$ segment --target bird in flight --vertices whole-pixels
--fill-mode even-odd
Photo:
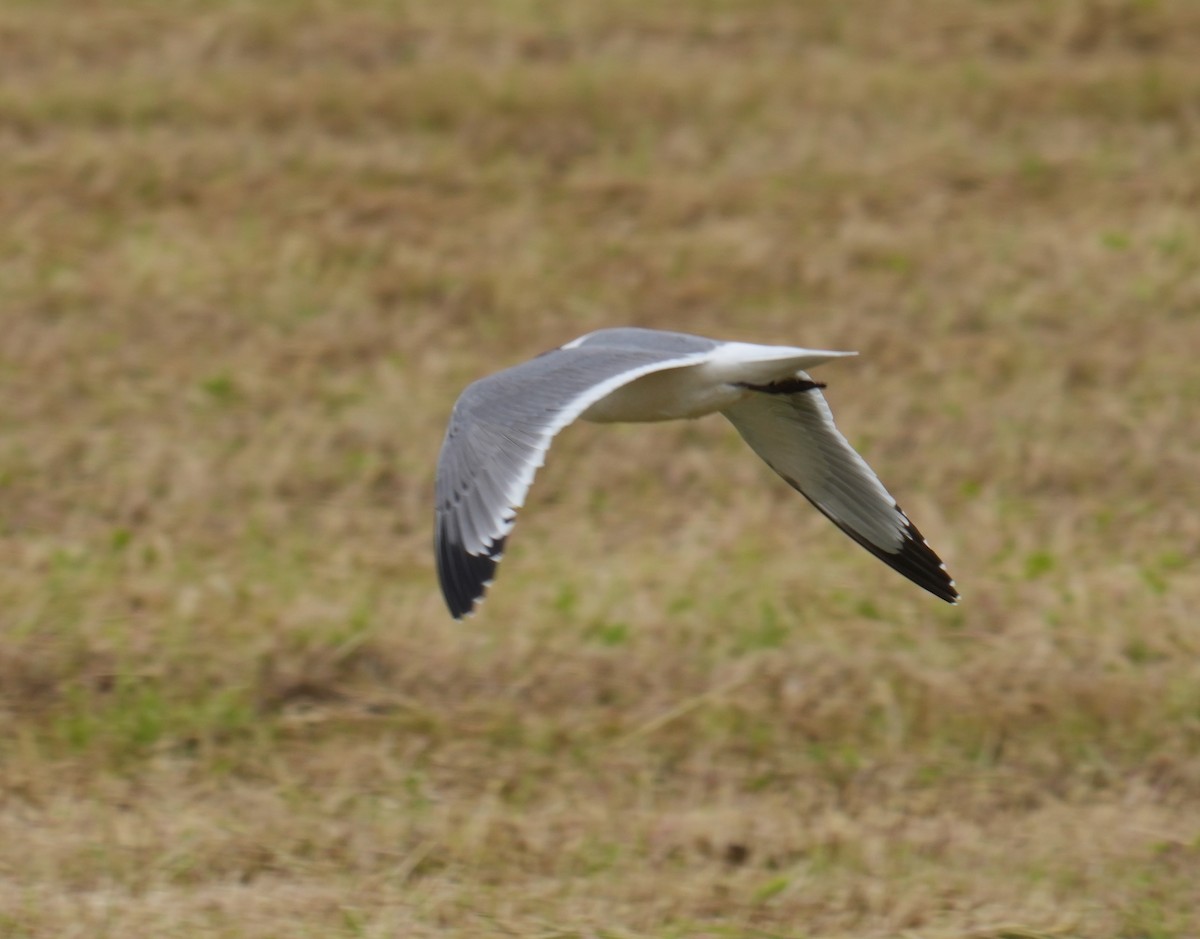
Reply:
[[[595,422],[644,422],[692,418],[722,412],[752,449],[778,474],[859,545],[920,586],[951,605],[960,597],[944,565],[864,460],[837,429],[821,388],[805,371],[817,364],[856,353],[720,341],[682,333],[624,327],[597,330],[533,359],[478,380],[465,389],[454,406],[438,462],[436,487],[435,552],[441,590],[455,620],[472,613],[492,581],[516,515],[555,435],[577,418]]]

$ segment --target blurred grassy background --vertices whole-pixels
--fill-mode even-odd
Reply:
[[[0,14],[0,935],[12,936],[775,935],[1196,935],[1195,871],[1200,863],[1200,473],[1200,6],[1188,0],[845,2],[841,0],[506,0],[491,4],[312,0],[184,0],[167,3],[7,0]],[[455,625],[437,596],[430,545],[432,474],[446,415],[467,381],[593,329],[623,322],[756,341],[860,349],[861,358],[821,369],[840,422],[951,566],[965,598],[946,609],[843,538],[751,454],[724,422],[567,430],[538,481],[482,616]]]

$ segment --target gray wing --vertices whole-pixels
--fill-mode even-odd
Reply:
[[[757,390],[723,412],[750,446],[780,475],[852,539],[916,584],[949,603],[956,603],[959,595],[944,565],[864,460],[837,429],[830,410],[817,384],[800,372],[804,391],[773,391],[771,385]]]
[[[698,363],[708,358],[708,352],[620,347],[579,341],[473,383],[461,395],[453,410],[439,459],[436,484],[435,553],[440,584],[449,609],[456,619],[470,613],[491,582],[506,540],[535,475],[555,434],[615,389],[649,373]]]

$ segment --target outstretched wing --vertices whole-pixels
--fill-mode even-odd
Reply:
[[[435,552],[440,585],[451,613],[457,619],[471,613],[491,582],[507,538],[534,477],[555,434],[612,391],[650,372],[696,364],[708,359],[710,351],[672,351],[582,346],[577,342],[475,382],[464,391],[454,407],[439,458],[436,487]]]
[[[753,392],[723,412],[748,444],[775,471],[856,542],[915,583],[948,603],[956,603],[959,595],[946,568],[871,469],[837,429],[831,412],[817,385],[801,372],[805,390],[773,390],[768,386]]]

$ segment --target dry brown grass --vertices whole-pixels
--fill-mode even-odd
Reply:
[[[1190,0],[980,3],[570,0],[562,3],[9,2],[0,24],[0,934],[25,937],[501,935],[586,936],[1194,936],[1200,929],[1194,874],[1200,864],[1200,429],[1200,8]],[[433,465],[448,407],[467,380],[600,326],[619,322],[862,351],[822,372],[841,422],[950,563],[966,599],[945,609],[840,536],[752,456],[724,423],[569,430],[539,480],[482,617],[454,625],[437,597],[429,541]]]

